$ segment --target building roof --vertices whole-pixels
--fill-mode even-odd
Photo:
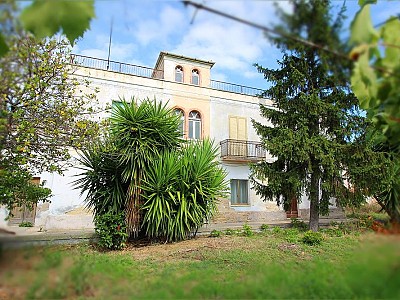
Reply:
[[[158,69],[158,67],[162,60],[164,56],[177,59],[185,60],[190,62],[194,62],[206,65],[208,65],[211,69],[215,62],[211,61],[202,60],[185,56],[171,53],[163,51],[161,51],[158,57],[157,61],[155,65],[155,69]]]

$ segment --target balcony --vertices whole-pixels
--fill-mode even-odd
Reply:
[[[222,160],[227,161],[245,162],[258,161],[266,159],[266,150],[262,146],[261,142],[228,139],[220,142],[221,150],[221,156]]]

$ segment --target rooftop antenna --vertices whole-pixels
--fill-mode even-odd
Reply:
[[[110,59],[111,45],[112,37],[113,21],[113,17],[111,18],[110,31],[109,42],[108,51],[107,66],[107,70],[109,70]]]

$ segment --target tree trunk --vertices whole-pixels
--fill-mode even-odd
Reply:
[[[129,200],[127,206],[125,218],[126,219],[127,233],[129,239],[134,239],[138,237],[141,226],[140,204],[141,195],[141,191],[139,187],[141,177],[139,173],[139,176],[134,178],[128,190],[129,196]]]
[[[309,194],[310,200],[310,212],[309,225],[309,229],[315,232],[318,231],[319,227],[319,178],[317,174],[318,173],[314,171],[311,175],[311,183],[310,196]]]

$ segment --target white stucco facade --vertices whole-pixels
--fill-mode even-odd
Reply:
[[[113,100],[124,98],[128,100],[135,96],[135,99],[154,98],[182,111],[185,116],[185,137],[188,137],[188,114],[193,111],[199,112],[201,119],[201,138],[209,137],[218,145],[224,141],[236,151],[230,142],[235,141],[235,134],[239,134],[241,139],[245,138],[250,144],[243,153],[231,153],[219,160],[227,172],[229,181],[233,180],[242,183],[248,180],[250,172],[249,163],[255,162],[254,158],[247,157],[251,148],[258,143],[259,139],[252,125],[251,119],[267,124],[265,119],[260,116],[259,107],[260,103],[271,107],[272,101],[241,93],[225,91],[213,87],[210,77],[210,69],[214,63],[162,52],[151,75],[142,76],[87,66],[81,64],[73,74],[79,78],[90,80],[90,88],[100,90],[97,96],[100,106],[105,107],[110,107]],[[80,197],[80,191],[73,188],[72,183],[81,170],[71,167],[62,175],[46,173],[40,174],[40,178],[52,191],[51,203],[38,204],[36,212],[35,225],[47,229],[66,229],[93,228],[93,218],[91,212],[84,209],[84,197]],[[257,220],[266,222],[270,219],[285,219],[287,214],[273,202],[264,202],[254,191],[248,182],[246,199],[241,199],[242,203],[233,203],[230,197],[221,200],[219,207],[220,214],[215,218],[215,222],[246,221]],[[176,82],[174,75],[176,66],[180,66],[183,71],[183,82]],[[8,225],[4,219],[7,213],[4,209],[0,209],[0,226]],[[194,70],[200,75],[198,84],[193,84],[193,79],[190,74]],[[104,118],[108,117],[110,111],[103,111],[99,117]],[[232,126],[237,120],[238,127],[233,130]],[[262,159],[272,159],[269,155],[265,154]],[[76,165],[76,161],[72,159],[71,163]]]

